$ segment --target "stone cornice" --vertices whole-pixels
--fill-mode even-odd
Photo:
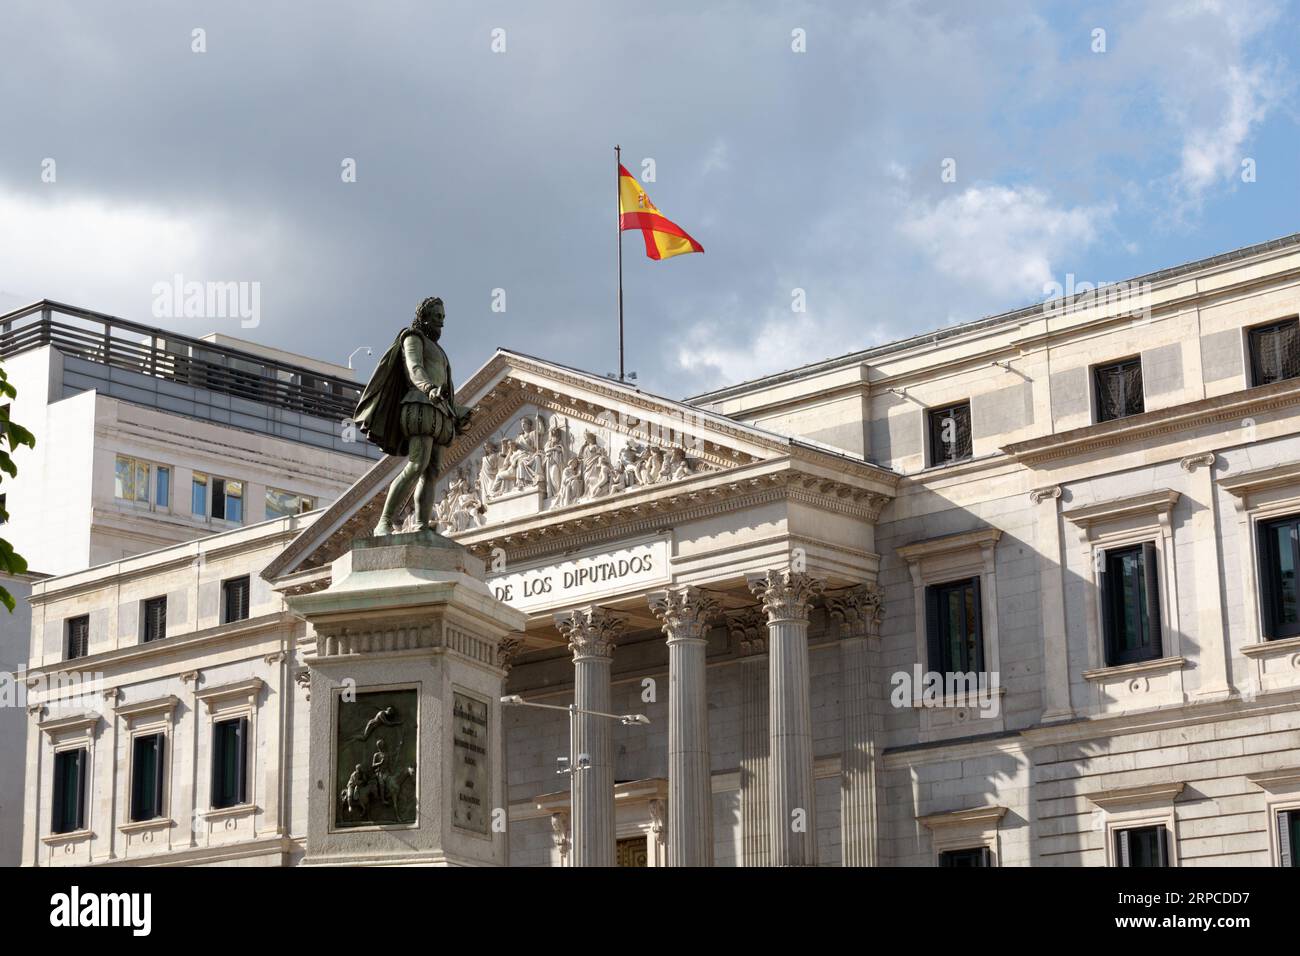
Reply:
[[[1167,517],[1180,497],[1180,492],[1165,489],[1120,499],[1115,499],[1069,509],[1063,512],[1063,517],[1075,525],[1086,529],[1098,524],[1143,515],[1157,516],[1162,515]]]
[[[1300,487],[1300,463],[1290,462],[1285,464],[1226,475],[1218,479],[1218,485],[1233,496],[1243,500],[1251,494],[1272,489],[1290,486]]]
[[[191,633],[102,652],[69,661],[58,660],[31,668],[23,675],[24,679],[50,673],[86,672],[97,673],[120,665],[137,666],[144,660],[176,655],[178,668],[185,662],[191,660],[190,654],[198,648],[213,643],[228,643],[233,639],[259,635],[284,626],[297,626],[299,620],[286,610],[237,622],[218,626]]]
[[[932,814],[916,817],[917,821],[931,830],[937,830],[955,828],[979,828],[984,829],[996,827],[1009,810],[1005,806],[987,806]]]
[[[180,701],[174,694],[158,698],[134,703],[122,704],[116,707],[117,715],[126,718],[136,718],[148,715],[165,713],[170,716]]]
[[[784,499],[816,507],[850,519],[873,523],[891,498],[844,482],[782,468],[782,462],[766,462],[729,472],[708,472],[673,484],[536,515],[451,536],[480,557],[502,547],[511,561],[517,562],[661,530],[672,525]]]
[[[77,731],[95,729],[102,719],[99,714],[91,713],[82,713],[41,721],[38,726],[41,731],[49,735],[57,735],[71,733]]]
[[[1300,789],[1300,766],[1291,768],[1266,771],[1247,775],[1247,779],[1253,784],[1268,792],[1276,794],[1287,793]]]
[[[246,698],[253,702],[267,684],[261,678],[252,677],[244,680],[233,682],[195,691],[196,699],[205,703],[210,710],[215,704],[223,701],[240,698]]]
[[[1142,447],[1155,446],[1160,438],[1206,425],[1229,422],[1240,423],[1243,419],[1266,412],[1291,408],[1300,403],[1300,378],[1296,378],[1192,402],[1008,444],[1001,449],[1023,464],[1032,467],[1061,459],[1077,458],[1088,453],[1132,443],[1140,443]]]
[[[1003,532],[997,528],[987,528],[968,532],[924,540],[897,547],[896,553],[909,563],[924,559],[966,550],[978,549],[996,545]]]
[[[1095,792],[1086,795],[1091,802],[1105,810],[1111,811],[1131,808],[1135,806],[1171,806],[1186,787],[1183,782],[1170,782]]]

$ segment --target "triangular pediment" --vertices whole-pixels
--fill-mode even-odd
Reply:
[[[882,489],[891,489],[897,478],[885,470],[681,403],[650,394],[625,384],[502,349],[457,390],[457,401],[474,409],[469,429],[444,450],[436,493],[439,532],[470,543],[495,535],[545,534],[550,526],[570,526],[624,509],[661,508],[660,500],[676,501],[730,473],[740,473],[795,452],[820,463],[826,476],[846,469]],[[282,579],[330,563],[355,538],[367,535],[378,519],[387,487],[405,462],[390,456],[380,461],[294,541],[263,573],[268,579]],[[410,519],[409,503],[398,519]]]

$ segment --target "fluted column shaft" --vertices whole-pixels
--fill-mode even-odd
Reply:
[[[581,711],[611,712],[611,654],[624,621],[600,607],[586,607],[555,615],[556,626],[568,640],[574,661],[574,702],[579,711],[571,716],[570,744],[572,845],[570,856],[572,866],[616,866],[614,793],[614,770],[611,745],[612,720]],[[582,756],[590,759],[587,768],[578,768]]]
[[[770,755],[769,736],[768,661],[765,653],[767,632],[766,615],[758,608],[749,608],[728,619],[732,641],[740,655],[741,709],[740,754],[740,811],[742,835],[742,864],[747,867],[769,866],[771,861],[768,772]]]
[[[828,611],[840,634],[842,733],[841,756],[841,863],[847,867],[872,867],[878,864],[877,831],[878,803],[875,736],[870,688],[872,676],[870,639],[878,634],[879,622],[883,607],[881,590],[873,585],[865,585],[826,599]]]
[[[768,617],[769,690],[769,820],[773,866],[817,866],[816,818],[808,652],[808,617],[812,598],[820,589],[820,583],[801,572],[773,571],[749,577],[750,588],[759,598]]]
[[[713,860],[712,791],[706,677],[706,622],[716,612],[716,602],[696,587],[680,587],[649,594],[650,608],[661,622],[669,653],[668,808],[667,862],[669,866],[712,866]]]

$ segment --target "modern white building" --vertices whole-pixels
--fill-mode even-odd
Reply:
[[[485,642],[452,627],[362,622],[317,630],[318,611],[366,570],[358,550],[402,461],[379,460],[327,508],[238,528],[33,583],[23,864],[316,863],[310,823],[357,812],[374,847],[397,841],[435,794],[421,788],[386,822],[352,806],[368,761],[388,758],[376,735],[424,747],[432,716],[379,709],[362,733],[344,735],[337,687],[319,682],[322,667],[388,666],[391,677],[357,690],[378,695],[417,691],[402,665],[438,658],[494,668],[509,700],[486,699],[464,724],[505,730],[501,798],[506,828],[474,832],[514,865],[1293,866],[1300,819],[1300,234],[1154,273],[1101,291],[948,328],[677,402],[555,363],[501,350],[460,386],[457,400],[476,409],[471,427],[447,452],[438,494],[441,529],[483,562],[495,598],[527,617],[515,635]],[[565,713],[571,702],[584,711],[649,717],[649,724]],[[161,602],[166,632],[140,631]]]
[[[0,358],[16,394],[10,416],[37,436],[36,447],[15,452],[18,475],[0,484],[10,516],[2,534],[27,561],[33,576],[6,586],[24,598],[33,579],[76,571],[286,514],[309,511],[334,499],[379,457],[372,445],[353,441],[345,424],[360,392],[351,369],[217,334],[193,338],[44,300],[0,315]],[[4,764],[16,770],[0,775],[0,863],[17,863],[23,789],[20,757]],[[23,669],[31,630],[30,604],[21,599],[13,615],[0,615],[0,669],[11,692],[13,674]],[[0,708],[0,756],[23,753],[27,721],[19,706]],[[141,618],[136,624],[143,638],[158,621]]]

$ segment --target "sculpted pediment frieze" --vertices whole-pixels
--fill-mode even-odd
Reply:
[[[706,441],[682,432],[669,433],[611,409],[599,410],[591,420],[576,419],[531,403],[509,418],[506,424],[466,455],[439,482],[435,498],[439,533],[454,535],[505,521],[616,498],[626,492],[667,485],[701,474],[716,471],[735,457],[708,450]]]

